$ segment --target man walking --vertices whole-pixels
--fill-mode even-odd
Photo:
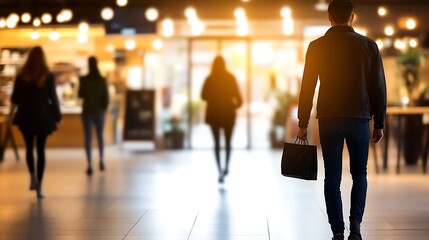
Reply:
[[[344,222],[340,186],[342,174],[342,153],[345,140],[350,158],[350,170],[353,181],[351,193],[350,219],[350,233],[349,240],[362,240],[360,229],[365,206],[367,187],[367,165],[370,135],[369,124],[371,118],[374,122],[374,129],[372,135],[372,142],[377,143],[382,140],[386,107],[386,86],[382,60],[376,43],[369,39],[356,33],[351,26],[354,18],[354,4],[349,0],[334,0],[329,4],[328,13],[331,27],[324,36],[310,43],[307,52],[299,101],[299,108],[298,112],[299,124],[298,139],[306,139],[307,131],[316,83],[319,78],[320,85],[317,106],[317,116],[319,124],[319,132],[324,162],[325,173],[324,190],[326,206],[329,222],[334,235],[333,240],[344,240]]]

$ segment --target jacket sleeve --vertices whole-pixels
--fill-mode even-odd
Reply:
[[[78,96],[79,98],[83,98],[84,97],[82,84],[83,82],[82,78],[79,78],[79,83]]]
[[[53,75],[51,75],[48,80],[48,84],[49,84],[48,88],[48,92],[49,98],[51,102],[51,106],[54,117],[56,122],[59,122],[62,118],[59,102],[57,94],[56,89],[55,79]]]
[[[298,115],[299,123],[299,128],[308,128],[309,120],[313,103],[313,99],[316,85],[317,85],[318,74],[317,67],[317,62],[314,44],[310,43],[307,51],[302,81],[301,85],[301,89],[299,97]]]
[[[373,47],[375,52],[372,58],[371,69],[371,76],[369,80],[369,94],[371,109],[371,114],[373,115],[374,123],[374,128],[379,129],[384,129],[384,122],[386,114],[387,101],[386,86],[384,70],[382,60],[380,53],[376,44],[374,42]]]

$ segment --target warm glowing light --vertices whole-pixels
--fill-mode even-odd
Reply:
[[[407,29],[412,30],[416,28],[417,24],[415,19],[410,19],[412,18],[409,19],[406,21],[406,25]]]
[[[174,35],[174,22],[170,19],[164,19],[162,23],[162,35],[165,37],[170,37]]]
[[[52,19],[52,15],[48,13],[44,13],[41,18],[43,23],[46,24],[47,24],[51,23]]]
[[[288,36],[292,35],[294,32],[294,20],[290,17],[288,17],[283,19],[283,34],[287,35]]]
[[[377,45],[380,50],[384,48],[384,44],[382,40],[381,39],[377,39],[376,42]]]
[[[281,10],[281,16],[284,18],[291,17],[292,15],[292,11],[290,7],[286,6],[287,7],[283,7]]]
[[[235,18],[240,19],[245,19],[246,17],[246,13],[244,9],[242,8],[237,8],[234,12],[234,14]]]
[[[148,21],[152,22],[157,20],[159,16],[159,13],[157,9],[153,7],[148,8],[145,12],[145,16]]]
[[[403,106],[407,106],[410,102],[410,101],[409,97],[403,97],[401,100],[401,102]]]
[[[60,22],[65,22],[69,21],[73,18],[73,14],[72,10],[68,9],[64,9],[58,14],[57,19],[57,21],[59,17],[62,21]]]
[[[0,28],[5,28],[6,26],[6,19],[4,18],[0,18]]]
[[[12,13],[8,16],[7,21],[15,22],[16,24],[18,23],[20,18],[18,14],[14,13]]]
[[[404,50],[406,47],[406,45],[404,41],[400,40],[395,40],[394,45],[395,48],[399,50]]]
[[[125,48],[128,50],[134,50],[136,47],[136,42],[134,40],[130,39],[126,41],[125,44]]]
[[[39,39],[40,35],[36,30],[32,31],[30,34],[30,38],[34,40],[35,40]]]
[[[102,19],[107,21],[111,20],[114,16],[114,12],[112,8],[108,7],[104,7],[101,11],[101,15]]]
[[[409,46],[413,48],[417,47],[418,45],[418,41],[415,39],[411,39],[409,42]]]
[[[152,43],[152,47],[156,50],[160,50],[162,49],[164,45],[163,41],[159,39],[155,39]]]
[[[391,26],[387,26],[384,31],[387,36],[392,36],[394,33],[394,28]]]
[[[328,9],[329,4],[325,1],[327,0],[319,0],[319,2],[315,4],[315,8],[317,11],[321,11],[326,12]]]
[[[80,32],[87,32],[89,29],[89,24],[86,22],[81,22],[80,24],[79,22],[78,28]]]
[[[378,11],[378,15],[382,17],[383,17],[387,15],[387,9],[384,7],[379,7],[377,13]]]
[[[205,28],[205,24],[201,21],[196,21],[198,22],[193,23],[191,27],[191,34],[195,36],[199,36],[200,35],[204,32]]]
[[[185,15],[188,19],[197,16],[197,14],[195,8],[191,7],[187,7],[185,10]]]
[[[128,0],[117,0],[116,2],[118,6],[123,7],[127,5],[128,4]]]
[[[49,38],[53,41],[55,41],[59,40],[60,36],[60,35],[57,31],[53,31],[49,34]]]
[[[247,23],[248,22],[241,22],[243,23],[238,23],[237,30],[237,35],[241,36],[245,36],[248,35],[249,31],[249,27]]]
[[[10,19],[7,19],[6,22],[6,26],[9,28],[15,28],[17,26],[17,22]]]
[[[38,27],[41,25],[41,20],[39,18],[35,18],[33,21],[33,26]]]
[[[79,33],[77,37],[78,42],[82,44],[86,43],[87,41],[88,43],[88,35],[85,33]]]
[[[107,45],[106,46],[106,51],[112,53],[115,51],[115,46],[113,44],[109,44]]]
[[[27,12],[26,12],[22,14],[21,17],[21,21],[24,23],[29,23],[31,20],[31,14]]]

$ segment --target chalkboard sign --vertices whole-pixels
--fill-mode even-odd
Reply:
[[[154,90],[126,90],[125,115],[123,136],[123,140],[154,140],[155,128],[155,94]]]

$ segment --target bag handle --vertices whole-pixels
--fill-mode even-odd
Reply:
[[[297,137],[294,143],[294,144],[305,145],[309,145],[308,139],[307,138],[301,139]]]

